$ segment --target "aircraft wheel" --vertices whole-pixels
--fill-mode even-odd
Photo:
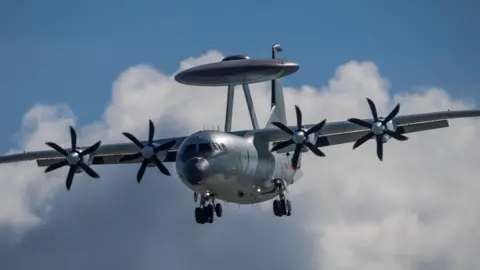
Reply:
[[[276,217],[277,216],[279,217],[282,216],[281,208],[281,204],[279,200],[278,201],[277,199],[273,201],[273,211]]]
[[[281,201],[280,199],[280,207],[281,213],[282,215],[286,215],[288,214],[287,209],[287,201],[286,199],[282,199]]]
[[[292,209],[290,200],[286,200],[286,214],[287,216],[291,216],[291,213]]]
[[[215,213],[217,217],[221,217],[223,213],[222,205],[220,203],[216,203],[215,206]]]
[[[204,224],[205,222],[204,215],[204,211],[202,211],[203,209],[199,207],[198,206],[195,210],[195,219],[198,224]]]
[[[214,208],[212,204],[210,204],[204,208],[204,213],[206,222],[211,223],[213,223],[214,219]]]

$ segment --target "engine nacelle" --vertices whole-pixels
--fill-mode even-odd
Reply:
[[[386,123],[385,128],[392,131],[396,131],[397,127],[396,123],[392,120]],[[383,143],[387,143],[391,137],[390,135],[384,134],[382,139],[383,141]],[[380,121],[381,121],[385,118],[380,117],[379,120]]]
[[[167,156],[168,152],[168,150],[166,151],[158,151],[156,154],[157,158],[161,161],[164,162]],[[146,166],[151,167],[156,167],[156,165],[152,162],[151,162]],[[160,144],[153,143],[154,147],[156,147],[160,146]]]
[[[87,155],[82,157],[82,161],[89,166],[93,164],[93,161],[95,157],[94,154],[89,154]],[[78,167],[75,172],[76,174],[80,174],[84,172],[80,167]],[[81,153],[83,149],[81,150],[77,150]]]
[[[283,153],[292,152],[294,151],[296,146],[295,144],[292,144],[288,146],[277,151],[279,153]],[[315,133],[307,136],[307,140],[313,144],[314,145],[315,145],[318,135]],[[303,145],[301,152],[304,153],[309,151],[308,147],[304,146]],[[271,145],[273,146],[272,147],[276,144],[275,143]]]

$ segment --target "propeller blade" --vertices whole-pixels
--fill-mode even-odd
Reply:
[[[369,129],[371,129],[372,124],[370,124],[370,123],[363,120],[362,120],[355,118],[351,118],[347,120],[347,121]]]
[[[384,160],[383,159],[383,143],[382,139],[383,140],[382,136],[376,136],[377,150],[377,155],[380,161]]]
[[[159,146],[155,148],[155,152],[167,150],[169,150],[176,144],[176,140],[171,140],[173,141],[170,141]]]
[[[98,142],[91,146],[86,149],[79,154],[80,157],[82,157],[86,155],[94,153],[100,146],[101,145],[101,141],[98,141]]]
[[[77,147],[77,135],[75,129],[71,126],[70,126],[71,142],[71,147],[72,151],[76,151]]]
[[[75,171],[77,168],[77,166],[70,166],[66,180],[66,187],[67,191],[69,191],[71,187],[73,180]]]
[[[138,158],[141,158],[142,157],[142,153],[140,151],[139,153],[131,154],[126,155],[121,157],[119,160],[119,162],[124,162],[134,160]]]
[[[156,155],[157,152],[162,151],[169,150],[173,148],[177,142],[176,140],[172,140],[164,143],[158,146],[154,146],[153,141],[154,141],[155,127],[153,121],[149,119],[149,127],[148,140],[146,145],[142,144],[135,136],[127,132],[122,133],[126,137],[141,149],[143,150],[146,147],[153,147],[153,155],[147,158],[142,156],[142,151],[134,154],[130,154],[122,156],[119,160],[119,162],[125,162],[134,160],[140,158],[144,159],[143,160],[137,173],[137,182],[140,183],[149,164],[153,162],[160,171],[167,176],[171,175],[169,171]]]
[[[65,156],[68,156],[68,152],[55,143],[51,142],[48,142],[45,144],[52,148],[56,151]]]
[[[396,117],[399,112],[400,108],[400,104],[398,103],[395,107],[390,113],[382,122],[383,125],[385,125],[389,122],[394,118]]]
[[[298,167],[298,163],[301,152],[302,146],[303,145],[297,144],[295,148],[294,154],[292,158],[292,165],[296,170]]]
[[[148,160],[144,160],[141,165],[137,173],[137,182],[140,183],[142,179],[146,169],[149,162]]]
[[[155,127],[152,121],[153,120],[149,120],[149,130],[148,143],[151,144],[153,140],[155,129]]]
[[[170,172],[168,170],[160,160],[155,156],[152,158],[151,159],[155,164],[160,171],[164,174],[168,176],[170,176]]]
[[[95,178],[99,178],[99,175],[92,169],[86,164],[82,161],[81,160],[78,164],[84,172],[88,174],[90,177]]]
[[[286,126],[282,123],[278,122],[272,122],[271,124],[277,127],[287,133],[293,136],[294,132],[291,130]]]
[[[377,110],[375,105],[371,99],[367,98],[367,101],[371,111],[373,118],[374,122],[377,122],[378,121],[378,117]]]
[[[274,145],[274,147],[272,147],[271,152],[274,152],[284,148],[292,144],[294,144],[294,143],[293,139],[289,139],[291,140],[282,141]]]
[[[363,144],[367,141],[375,136],[372,132],[370,132],[368,133],[356,141],[354,145],[353,144],[353,149],[355,149]]]
[[[138,147],[141,149],[145,146],[136,138],[136,137],[131,134],[127,132],[125,132],[122,134],[126,137],[131,141]]]
[[[326,156],[323,152],[313,145],[310,141],[306,141],[305,144],[314,154],[321,157],[325,157]]]
[[[308,135],[315,133],[316,133],[322,129],[326,123],[326,119],[323,120],[323,121],[310,128],[311,129],[307,130],[305,134]]]
[[[297,124],[297,128],[299,131],[302,127],[302,114],[300,109],[296,104],[295,106],[296,116]]]
[[[394,138],[400,141],[404,141],[408,140],[408,137],[405,136],[397,132],[386,129],[385,132],[387,134],[393,138]]]
[[[64,161],[60,161],[52,164],[46,168],[44,172],[47,173],[55,170],[68,165],[68,161],[66,160],[62,160]]]
[[[376,148],[378,157],[381,162],[383,159],[383,145],[384,133],[395,139],[402,141],[408,140],[408,138],[397,131],[393,131],[388,129],[386,125],[396,117],[399,112],[400,108],[400,102],[394,108],[381,122],[383,134],[376,135],[371,131],[356,141],[352,148],[355,149],[360,146],[371,138],[375,137],[377,147]],[[347,120],[350,122],[372,130],[373,125],[363,120],[352,118]],[[368,103],[373,116],[374,123],[378,123],[379,119],[378,118],[377,110],[375,105],[371,99],[367,98]]]

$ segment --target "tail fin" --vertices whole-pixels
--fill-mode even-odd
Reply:
[[[279,79],[271,80],[271,109],[270,114],[265,125],[265,128],[273,127],[270,123],[276,121],[287,125],[283,89],[282,85]],[[279,54],[282,50],[281,46],[277,44],[272,46],[272,59],[276,59],[279,58]]]

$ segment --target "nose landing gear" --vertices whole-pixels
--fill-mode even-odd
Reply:
[[[221,217],[223,213],[222,205],[219,203],[215,203],[215,199],[214,195],[210,194],[205,194],[200,196],[200,203],[199,207],[196,207],[195,212],[195,219],[198,224],[213,223],[214,220],[214,216]],[[196,202],[199,196],[197,193],[194,193],[194,201]]]

